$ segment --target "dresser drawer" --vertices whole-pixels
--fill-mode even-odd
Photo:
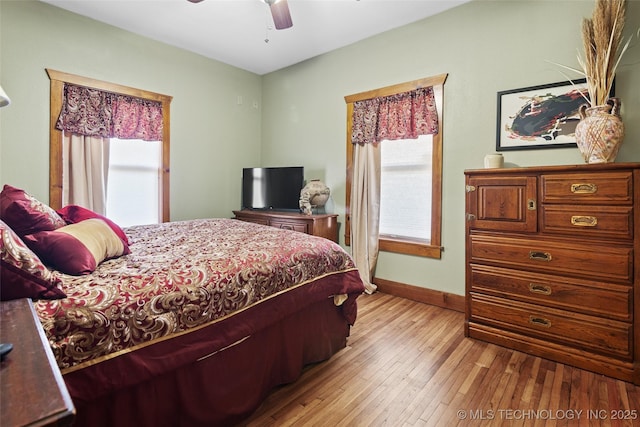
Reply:
[[[625,360],[631,360],[632,356],[632,329],[631,324],[554,309],[546,307],[471,293],[471,320],[535,337],[587,350],[605,355],[613,356]]]
[[[271,219],[269,225],[278,228],[287,230],[291,230],[305,233],[309,233],[308,227],[309,226],[305,223],[275,219]]]
[[[614,203],[631,205],[633,200],[633,176],[631,171],[613,172],[564,174],[544,174],[540,176],[541,203],[574,203],[597,204],[609,204]]]
[[[472,234],[470,238],[470,262],[487,264],[511,268],[522,268],[528,271],[569,275],[595,280],[602,280],[607,282],[630,283],[633,276],[633,250],[630,248],[579,243],[573,243],[545,239],[500,237],[492,235]]]
[[[243,218],[240,220],[247,222],[249,222],[263,225],[267,226],[269,225],[269,221],[267,219],[259,218]]]
[[[617,285],[586,280],[574,279],[553,275],[548,275],[481,265],[471,264],[471,291],[562,309],[623,321],[630,321],[632,317],[632,287],[627,285]]]
[[[570,234],[578,238],[583,237],[595,237],[633,240],[633,210],[631,206],[616,206],[554,205],[541,205],[541,219],[540,232]]]

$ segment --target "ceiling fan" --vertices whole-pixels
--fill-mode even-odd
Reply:
[[[293,26],[289,9],[287,2],[287,0],[260,0],[269,5],[275,27],[277,30],[289,28]],[[187,0],[193,3],[198,3],[204,0]]]

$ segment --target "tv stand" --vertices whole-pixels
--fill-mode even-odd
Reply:
[[[331,240],[338,243],[338,229],[337,214],[325,214],[307,215],[296,212],[290,212],[267,210],[252,210],[244,209],[233,211],[235,219],[271,226],[278,228],[297,231]]]

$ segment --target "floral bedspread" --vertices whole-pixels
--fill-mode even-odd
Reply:
[[[300,233],[229,219],[204,219],[124,228],[130,242],[131,254],[102,263],[92,274],[84,276],[61,275],[67,298],[59,300],[40,300],[34,304],[62,373],[92,364],[102,359],[214,322],[287,290],[313,283],[317,278],[356,269],[352,259],[340,246],[328,240]],[[355,291],[344,288],[345,293]]]

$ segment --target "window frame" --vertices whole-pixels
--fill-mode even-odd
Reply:
[[[144,90],[75,75],[50,69],[45,69],[50,79],[50,128],[49,132],[50,138],[49,205],[56,210],[62,208],[62,189],[63,185],[62,168],[62,131],[55,128],[64,98],[64,83],[67,83],[158,102],[162,103],[163,124],[162,157],[160,188],[160,217],[163,222],[170,222],[170,104],[172,100],[171,96],[156,93]]]
[[[448,74],[438,75],[346,96],[345,101],[347,105],[346,156],[346,193],[345,216],[345,244],[350,246],[351,216],[350,207],[353,172],[354,150],[351,140],[353,106],[354,102],[380,97],[390,96],[426,87],[432,87],[438,115],[438,133],[433,136],[432,165],[432,174],[431,239],[429,243],[421,242],[414,239],[385,236],[380,236],[378,242],[380,251],[392,252],[440,259],[444,249],[441,245],[442,213],[442,160],[444,85]]]

